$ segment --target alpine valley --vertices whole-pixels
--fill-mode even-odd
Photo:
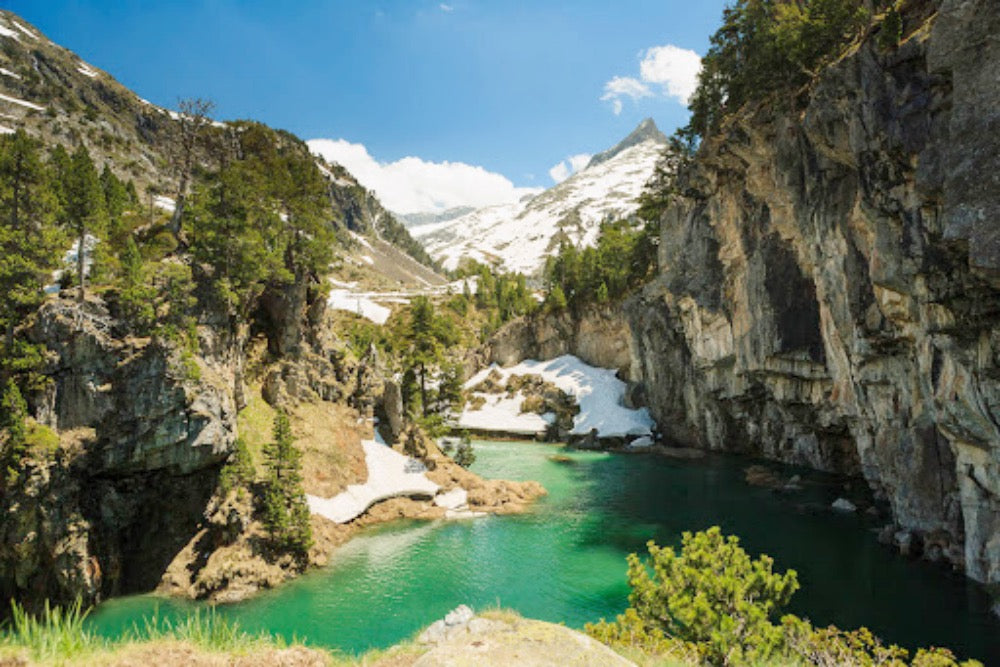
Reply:
[[[0,664],[364,665],[1000,665],[1000,41],[1000,5],[994,0],[734,0],[724,12],[690,91],[673,92],[643,57],[640,79],[613,78],[602,101],[648,101],[656,84],[689,107],[688,123],[666,137],[651,118],[552,187],[504,204],[396,215],[345,166],[317,155],[314,144],[255,120],[218,120],[208,99],[180,99],[176,111],[151,104],[11,11],[0,10],[0,468]]]

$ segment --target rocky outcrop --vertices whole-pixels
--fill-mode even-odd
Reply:
[[[567,311],[514,320],[498,330],[490,340],[486,349],[486,362],[509,366],[526,359],[552,359],[565,354],[571,354],[591,365],[603,368],[618,369],[620,378],[627,379],[631,370],[630,331],[628,323],[617,305],[588,308],[578,316]]]
[[[31,322],[25,335],[48,348],[47,385],[32,401],[37,419],[63,434],[59,450],[26,464],[20,483],[4,485],[0,506],[4,514],[0,536],[0,589],[5,595],[30,602],[65,601],[81,596],[86,604],[106,596],[153,588],[170,561],[196,531],[215,486],[219,465],[228,456],[235,434],[234,355],[217,341],[204,341],[203,349],[217,349],[218,356],[189,356],[176,346],[143,339],[113,337],[114,322],[101,301],[95,299],[82,304],[56,298],[46,303]]]
[[[989,0],[944,0],[908,3],[903,44],[886,50],[867,40],[825,70],[807,93],[807,105],[798,113],[777,113],[772,106],[742,111],[702,147],[695,161],[677,177],[681,195],[662,220],[659,278],[626,305],[632,332],[632,378],[643,383],[648,403],[665,436],[716,450],[739,450],[822,469],[864,475],[877,495],[888,502],[901,532],[923,542],[926,556],[947,558],[980,581],[1000,582],[1000,226],[1000,89],[994,76],[1000,65],[1000,6]]]

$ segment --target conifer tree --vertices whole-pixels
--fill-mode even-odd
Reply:
[[[122,316],[132,331],[139,335],[145,335],[149,333],[155,320],[155,302],[156,292],[148,282],[142,258],[134,239],[128,235],[121,258],[121,274],[119,282],[119,302]]]
[[[0,373],[31,371],[42,360],[38,348],[23,340],[15,341],[15,327],[28,314],[37,308],[44,298],[43,286],[50,278],[64,241],[53,222],[57,204],[52,190],[48,171],[40,160],[40,144],[22,131],[0,138],[0,296]]]
[[[301,556],[305,555],[312,543],[311,527],[309,521],[309,513],[302,487],[301,464],[301,453],[295,448],[289,420],[285,412],[279,411],[274,420],[273,441],[265,445],[263,451],[266,476],[265,481],[263,514],[265,527],[275,544]]]
[[[12,468],[16,468],[24,455],[26,447],[26,428],[27,406],[19,389],[13,379],[8,378],[0,394],[0,433],[6,440],[3,452],[3,458],[9,473]]]
[[[70,170],[64,182],[65,194],[64,220],[75,236],[77,244],[77,262],[78,298],[82,302],[85,298],[87,259],[86,237],[91,236],[99,239],[103,234],[107,217],[103,195],[98,174],[88,151],[82,144],[70,157]]]

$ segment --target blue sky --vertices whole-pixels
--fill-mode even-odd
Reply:
[[[368,156],[382,166],[412,155],[425,163],[466,163],[506,177],[515,187],[551,186],[550,169],[571,155],[595,153],[616,143],[648,115],[667,133],[687,119],[677,88],[671,96],[670,57],[690,50],[703,55],[721,14],[724,0],[700,0],[531,2],[452,0],[448,2],[215,0],[177,2],[70,0],[0,0],[0,5],[19,14],[52,38],[156,104],[174,106],[178,97],[201,96],[215,100],[219,118],[252,118],[289,130],[306,139],[325,138],[363,146]],[[661,75],[641,76],[657,64],[655,56],[661,57]],[[667,45],[679,47],[677,51],[649,51]]]

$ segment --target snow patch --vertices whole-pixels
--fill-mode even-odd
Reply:
[[[0,74],[13,78],[17,79],[21,79],[21,76],[12,71],[5,68],[0,67]]]
[[[392,312],[390,308],[377,304],[364,293],[355,293],[345,289],[336,289],[331,291],[327,301],[329,307],[338,310],[349,311],[366,318],[380,325],[385,324]]]
[[[59,292],[59,283],[63,275],[67,271],[76,271],[79,246],[79,240],[72,242],[69,248],[64,254],[62,263],[65,268],[54,271],[51,276],[52,283],[43,287],[44,292],[48,294],[55,294]],[[99,242],[95,236],[88,234],[84,237],[84,272],[85,276],[89,276],[93,260],[93,252]]]
[[[22,99],[0,94],[0,100],[23,106],[30,109],[42,111],[45,110],[45,107],[27,101]]]
[[[37,39],[37,35],[16,21],[11,20],[11,22],[16,28],[27,36],[33,39]]]
[[[174,199],[163,195],[156,195],[153,199],[153,205],[156,207],[171,213],[175,211],[176,207],[176,203]]]
[[[77,71],[86,76],[92,78],[98,76],[99,72],[98,72],[86,64],[81,62],[77,67]]]
[[[0,134],[14,134],[16,131],[8,127],[0,125]]]
[[[9,37],[19,41],[19,35],[13,30],[0,23],[0,36]]]
[[[434,497],[441,488],[427,478],[423,464],[373,440],[362,441],[368,473],[367,481],[363,484],[350,485],[344,492],[330,498],[307,495],[307,501],[311,512],[329,519],[339,524],[347,523],[364,513],[370,506],[379,501],[401,496],[419,496]],[[449,495],[449,502],[456,499]]]
[[[501,375],[503,385],[513,375],[537,375],[575,397],[581,411],[575,418],[571,435],[585,435],[596,429],[598,437],[650,436],[655,425],[646,408],[632,409],[624,407],[625,383],[617,378],[613,370],[594,367],[571,355],[564,355],[548,361],[527,360],[505,369],[494,365],[481,371],[467,381],[465,388],[470,389],[484,380],[494,369]],[[506,395],[476,394],[487,399],[487,403],[479,410],[464,410],[459,419],[459,426],[464,428],[534,434],[544,432],[554,416],[520,412],[522,396],[507,399]]]

